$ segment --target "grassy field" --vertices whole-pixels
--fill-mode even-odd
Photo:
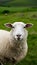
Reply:
[[[0,6],[17,6],[15,7],[20,6],[37,6],[37,0],[0,0]]]
[[[16,65],[37,65],[37,8],[32,9],[34,8],[30,9],[32,8],[25,8],[23,7],[19,8],[21,7],[17,8],[12,8],[14,9],[10,8],[7,8],[10,12],[12,13],[6,14],[8,15],[2,14],[2,11],[6,9],[6,8],[2,7],[0,7],[0,29],[11,30],[7,28],[3,25],[6,23],[10,23],[8,22],[12,23],[16,21],[19,22],[17,21],[21,21],[25,23],[30,23],[34,24],[32,28],[28,28],[27,30],[29,31],[28,42],[28,53],[26,57],[21,61]],[[13,13],[13,11],[14,11],[14,12]]]
[[[1,15],[4,10],[8,10],[10,12],[8,13],[13,13],[24,12],[33,12],[37,11],[37,7],[0,7],[0,13]]]

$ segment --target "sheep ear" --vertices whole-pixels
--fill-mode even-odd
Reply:
[[[27,23],[25,26],[25,28],[32,27],[34,25],[31,23]]]
[[[12,24],[11,23],[7,23],[3,25],[7,26],[5,27],[12,28]]]

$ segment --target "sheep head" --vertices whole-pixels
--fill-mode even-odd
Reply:
[[[28,31],[25,29],[32,26],[32,24],[30,23],[24,24],[26,23],[20,22],[16,22],[12,24],[10,23],[6,23],[5,26],[11,28],[11,35],[13,38],[14,39],[17,41],[18,39],[18,41],[23,40],[25,40],[26,39],[28,35]]]

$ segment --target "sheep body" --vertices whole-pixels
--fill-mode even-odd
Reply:
[[[28,36],[28,33],[26,29],[23,31],[23,29],[22,29],[22,31],[21,31],[21,25],[23,25],[24,26],[24,23],[22,23],[22,24],[20,23],[21,25],[16,25],[16,26],[19,26],[15,28],[15,32],[14,32],[14,29],[9,32],[10,31],[0,30],[0,58],[3,62],[4,58],[8,58],[11,60],[14,58],[18,62],[19,61],[25,57],[27,53],[27,50],[28,50],[28,45],[27,45],[27,36]],[[15,35],[14,34],[15,34],[18,27],[19,32],[22,32],[21,35],[22,36],[21,39],[23,38],[23,40],[20,41],[14,38]],[[15,26],[15,24],[18,24],[18,23],[14,23],[13,26]],[[7,25],[12,27],[11,25]],[[22,28],[24,28],[22,27]],[[17,32],[18,33],[18,31]],[[23,33],[23,35],[22,34]],[[29,25],[28,25],[29,26]],[[19,30],[20,29],[20,30]],[[25,36],[24,36],[25,35]]]
[[[3,55],[3,58],[6,52],[9,41],[8,40],[9,36],[9,32],[4,30],[0,30],[0,57],[2,57]]]
[[[13,57],[18,61],[21,59],[24,58],[27,52],[27,42],[24,42],[23,40],[22,45],[20,44],[20,46],[17,47],[17,45],[15,47],[12,48],[12,47],[10,47],[10,40],[9,40],[10,32],[4,30],[0,30],[0,59],[3,59],[5,57],[13,58]],[[12,50],[14,50],[12,51]],[[21,43],[21,42],[20,43]],[[25,44],[24,43],[25,43]],[[17,47],[17,48],[16,47]],[[20,54],[21,53],[21,54]]]

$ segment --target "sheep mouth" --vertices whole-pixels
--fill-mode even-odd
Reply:
[[[19,36],[17,39],[18,40],[20,40]]]
[[[22,41],[24,39],[22,38],[16,37],[18,38],[13,38],[17,41]]]
[[[17,41],[22,41],[24,39],[20,38],[17,38]]]

